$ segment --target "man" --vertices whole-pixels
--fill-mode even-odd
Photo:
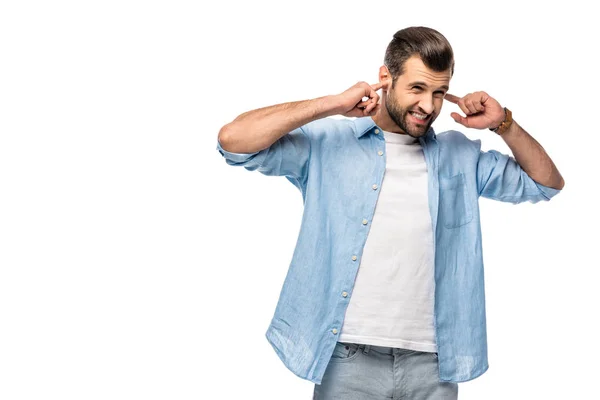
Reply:
[[[271,106],[244,113],[220,130],[216,147],[230,164],[268,175],[284,176],[302,192],[304,209],[300,233],[278,303],[266,336],[285,366],[300,377],[315,383],[314,396],[318,399],[377,399],[382,398],[457,399],[458,383],[476,378],[488,369],[482,249],[478,200],[480,196],[511,203],[547,201],[563,188],[564,180],[540,144],[512,119],[512,113],[485,92],[475,92],[459,98],[448,93],[454,66],[453,50],[444,36],[431,28],[413,27],[397,31],[387,49],[377,84],[358,83],[341,94]],[[506,141],[515,158],[495,151],[481,151],[481,143],[453,130],[436,134],[430,126],[440,113],[444,99],[458,105],[465,115],[451,113],[455,121],[469,128],[492,130]],[[339,114],[356,119],[335,119],[326,117]]]

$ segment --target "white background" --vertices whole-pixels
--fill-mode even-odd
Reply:
[[[595,15],[583,0],[530,6],[530,2],[312,2],[54,1],[5,1],[0,9],[0,399],[310,399],[314,385],[288,372],[264,337],[276,305],[298,235],[302,212],[301,193],[283,177],[270,177],[227,165],[215,148],[218,129],[245,111],[274,104],[340,93],[360,80],[375,83],[387,44],[398,29],[421,24],[440,30],[453,44],[457,64],[450,92],[459,95],[483,89],[513,111],[514,118],[544,146],[565,178],[566,188],[550,202],[514,205],[481,199],[490,369],[476,380],[459,384],[459,399],[599,399],[598,258],[598,68],[592,58],[600,35]],[[469,130],[455,123],[448,114],[459,108],[447,102],[434,126],[437,132],[454,128],[482,141],[484,149],[509,150],[501,139],[489,131]]]

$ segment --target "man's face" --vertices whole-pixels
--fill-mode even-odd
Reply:
[[[445,95],[448,90],[451,77],[451,71],[435,72],[425,66],[419,56],[413,56],[407,60],[404,66],[405,72],[397,78],[394,87],[389,87],[386,98],[385,105],[390,118],[407,134],[416,138],[423,136],[440,113]]]

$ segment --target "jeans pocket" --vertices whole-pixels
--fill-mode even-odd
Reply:
[[[337,342],[331,357],[331,362],[346,362],[351,361],[358,357],[361,351],[361,345],[352,343]]]
[[[468,194],[466,188],[465,180],[463,172],[451,177],[440,177],[440,211],[442,222],[446,228],[457,228],[470,222],[473,218],[473,212],[469,202]]]

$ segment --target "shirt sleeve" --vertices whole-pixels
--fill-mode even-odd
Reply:
[[[269,147],[257,152],[251,153],[235,153],[224,150],[217,138],[217,149],[225,159],[226,163],[233,166],[242,166],[250,171],[256,170],[265,175],[272,176],[285,176],[289,179],[291,178],[304,185],[307,180],[311,146],[308,135],[303,131],[303,127],[299,127],[283,136]]]
[[[499,152],[495,150],[485,151],[480,151],[477,167],[477,183],[480,196],[492,199],[515,204],[527,201],[534,203],[541,201],[548,201],[553,197],[560,192],[560,190],[548,187],[535,182],[520,166],[513,157]]]

